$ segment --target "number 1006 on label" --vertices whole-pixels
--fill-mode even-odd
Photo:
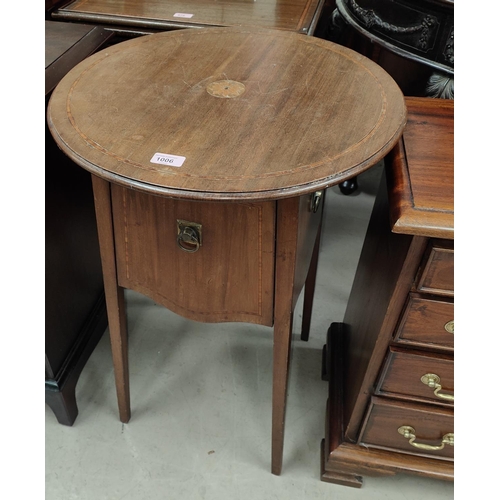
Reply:
[[[171,166],[174,167],[181,167],[184,162],[186,158],[182,156],[171,155],[160,153],[155,153],[155,155],[151,158],[150,162],[153,163]]]

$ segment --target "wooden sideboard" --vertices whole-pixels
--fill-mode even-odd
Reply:
[[[453,479],[454,267],[454,180],[453,155],[454,106],[452,100],[425,98],[407,98],[408,122],[402,139],[386,159],[386,172],[376,199],[343,323],[333,323],[328,331],[324,370],[329,381],[325,439],[322,443],[322,481],[360,487],[363,475],[392,474],[402,472],[449,480]]]
[[[95,219],[90,175],[72,163],[59,149],[46,128],[45,139],[45,200],[45,400],[61,424],[73,425],[78,413],[75,390],[80,373],[107,325],[104,297],[104,290]],[[104,45],[114,35],[99,27],[45,21],[45,85],[46,105],[54,88],[71,68]]]
[[[131,0],[126,2],[115,0],[61,0],[58,5],[53,6],[51,13],[52,19],[61,21],[84,22],[106,26],[114,30],[128,34],[170,30],[184,28],[194,28],[240,26],[244,27],[253,26],[282,30],[311,35],[314,31],[322,12],[324,0],[258,0],[229,0],[222,2],[215,2],[211,0]]]

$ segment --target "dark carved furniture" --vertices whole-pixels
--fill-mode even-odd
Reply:
[[[72,163],[59,149],[46,128],[46,182],[45,247],[46,260],[45,289],[45,400],[61,424],[73,425],[78,412],[75,395],[75,387],[80,373],[92,351],[105,330],[107,324],[103,290],[103,282],[94,212],[90,175]],[[69,70],[104,44],[113,34],[92,26],[65,24],[45,21],[45,92],[47,101],[56,85]]]
[[[333,41],[347,45],[374,60],[391,74],[406,95],[453,98],[454,52],[454,0],[336,0],[336,9],[333,13],[330,35]]]
[[[393,80],[377,64],[346,48],[316,38],[283,31],[254,28],[213,28],[164,32],[130,40],[89,57],[63,79],[53,94],[48,111],[49,127],[59,146],[77,163],[92,174],[120,417],[126,423],[131,417],[130,405],[124,288],[134,289],[187,318],[208,322],[239,321],[274,327],[272,446],[272,473],[281,474],[284,422],[293,311],[303,285],[312,297],[321,218],[323,190],[374,165],[394,147],[402,132],[407,117],[403,95]]]
[[[330,27],[325,36],[328,39],[351,48],[375,61],[393,77],[406,96],[423,96],[453,99],[454,91],[454,0],[336,0],[336,8],[332,14]],[[357,190],[357,181],[355,177],[341,184],[340,189],[345,194],[350,194]]]
[[[328,333],[326,355],[329,386],[325,439],[322,443],[322,481],[361,487],[363,475],[392,474],[402,472],[449,480],[453,479],[453,343],[454,328],[453,313],[454,281],[453,166],[454,108],[452,100],[425,98],[407,98],[408,123],[401,140],[386,160],[387,183],[383,178],[375,203],[343,323],[332,323]]]

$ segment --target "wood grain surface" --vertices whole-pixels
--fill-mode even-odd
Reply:
[[[371,403],[365,426],[359,439],[358,443],[368,447],[376,447],[430,457],[453,459],[455,447],[447,445],[441,450],[432,451],[419,449],[411,445],[408,440],[398,433],[398,428],[404,425],[414,427],[417,438],[415,442],[436,446],[440,445],[442,437],[446,434],[454,432],[454,422],[453,409],[446,407],[431,407],[427,405],[397,401],[386,398],[373,397]]]
[[[454,388],[454,363],[452,357],[430,352],[415,351],[407,349],[399,349],[395,347],[390,347],[385,365],[375,393],[392,397],[423,402],[429,402],[447,405],[453,405],[453,401],[441,398],[434,394],[434,389],[423,383],[420,378],[427,374],[436,374],[440,379],[441,390],[437,394],[448,395],[453,394]]]
[[[120,43],[89,58],[71,71],[55,90],[49,105],[48,123],[57,143],[77,164],[110,181],[144,191],[189,199],[275,199],[303,194],[336,184],[369,168],[389,152],[400,137],[406,120],[404,97],[392,78],[373,62],[351,50],[320,39],[290,33],[252,28],[213,28],[159,33]],[[156,153],[185,157],[181,167],[150,162]],[[230,93],[231,97],[213,96],[213,91]]]
[[[426,247],[426,238],[395,234],[391,231],[388,214],[389,210],[385,175],[383,175],[366,235],[344,318],[345,330],[347,336],[346,345],[345,371],[346,389],[344,396],[344,407],[345,435],[348,440],[355,441],[379,372],[387,352],[387,344],[391,340],[412,285]]]
[[[128,338],[126,306],[123,287],[119,286],[116,278],[117,274],[115,254],[112,213],[111,184],[97,176],[92,177],[100,250],[104,280],[105,294],[108,316],[108,323],[110,336],[119,413],[121,422],[127,423],[131,416],[128,351]]]
[[[454,334],[445,329],[445,325],[454,319],[454,304],[452,300],[443,298],[439,300],[410,293],[408,303],[404,311],[395,336],[395,341],[401,344],[405,344],[422,347],[432,347],[441,349],[452,352],[454,348]]]
[[[184,317],[205,322],[241,321],[273,326],[275,225],[276,211],[275,202],[248,203],[225,203],[193,202],[149,195],[114,185],[112,191],[118,284],[126,288],[136,290]],[[177,219],[201,224],[202,246],[195,253],[187,253],[177,246]]]
[[[310,31],[316,25],[324,0],[226,0],[220,1],[206,0],[129,0],[125,2],[121,0],[77,0],[53,12],[53,18],[71,21],[79,21],[161,29],[189,27],[224,26],[252,26],[293,31],[301,33]]]
[[[454,297],[454,276],[455,272],[454,263],[454,241],[444,240],[431,240],[426,251],[426,255],[418,277],[416,281],[415,288],[417,291],[429,293],[442,296]]]

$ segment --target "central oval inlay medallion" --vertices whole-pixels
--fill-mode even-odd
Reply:
[[[206,89],[209,94],[215,97],[224,98],[233,98],[242,95],[245,90],[245,85],[239,82],[231,80],[219,80],[221,81],[216,81],[209,84]]]

